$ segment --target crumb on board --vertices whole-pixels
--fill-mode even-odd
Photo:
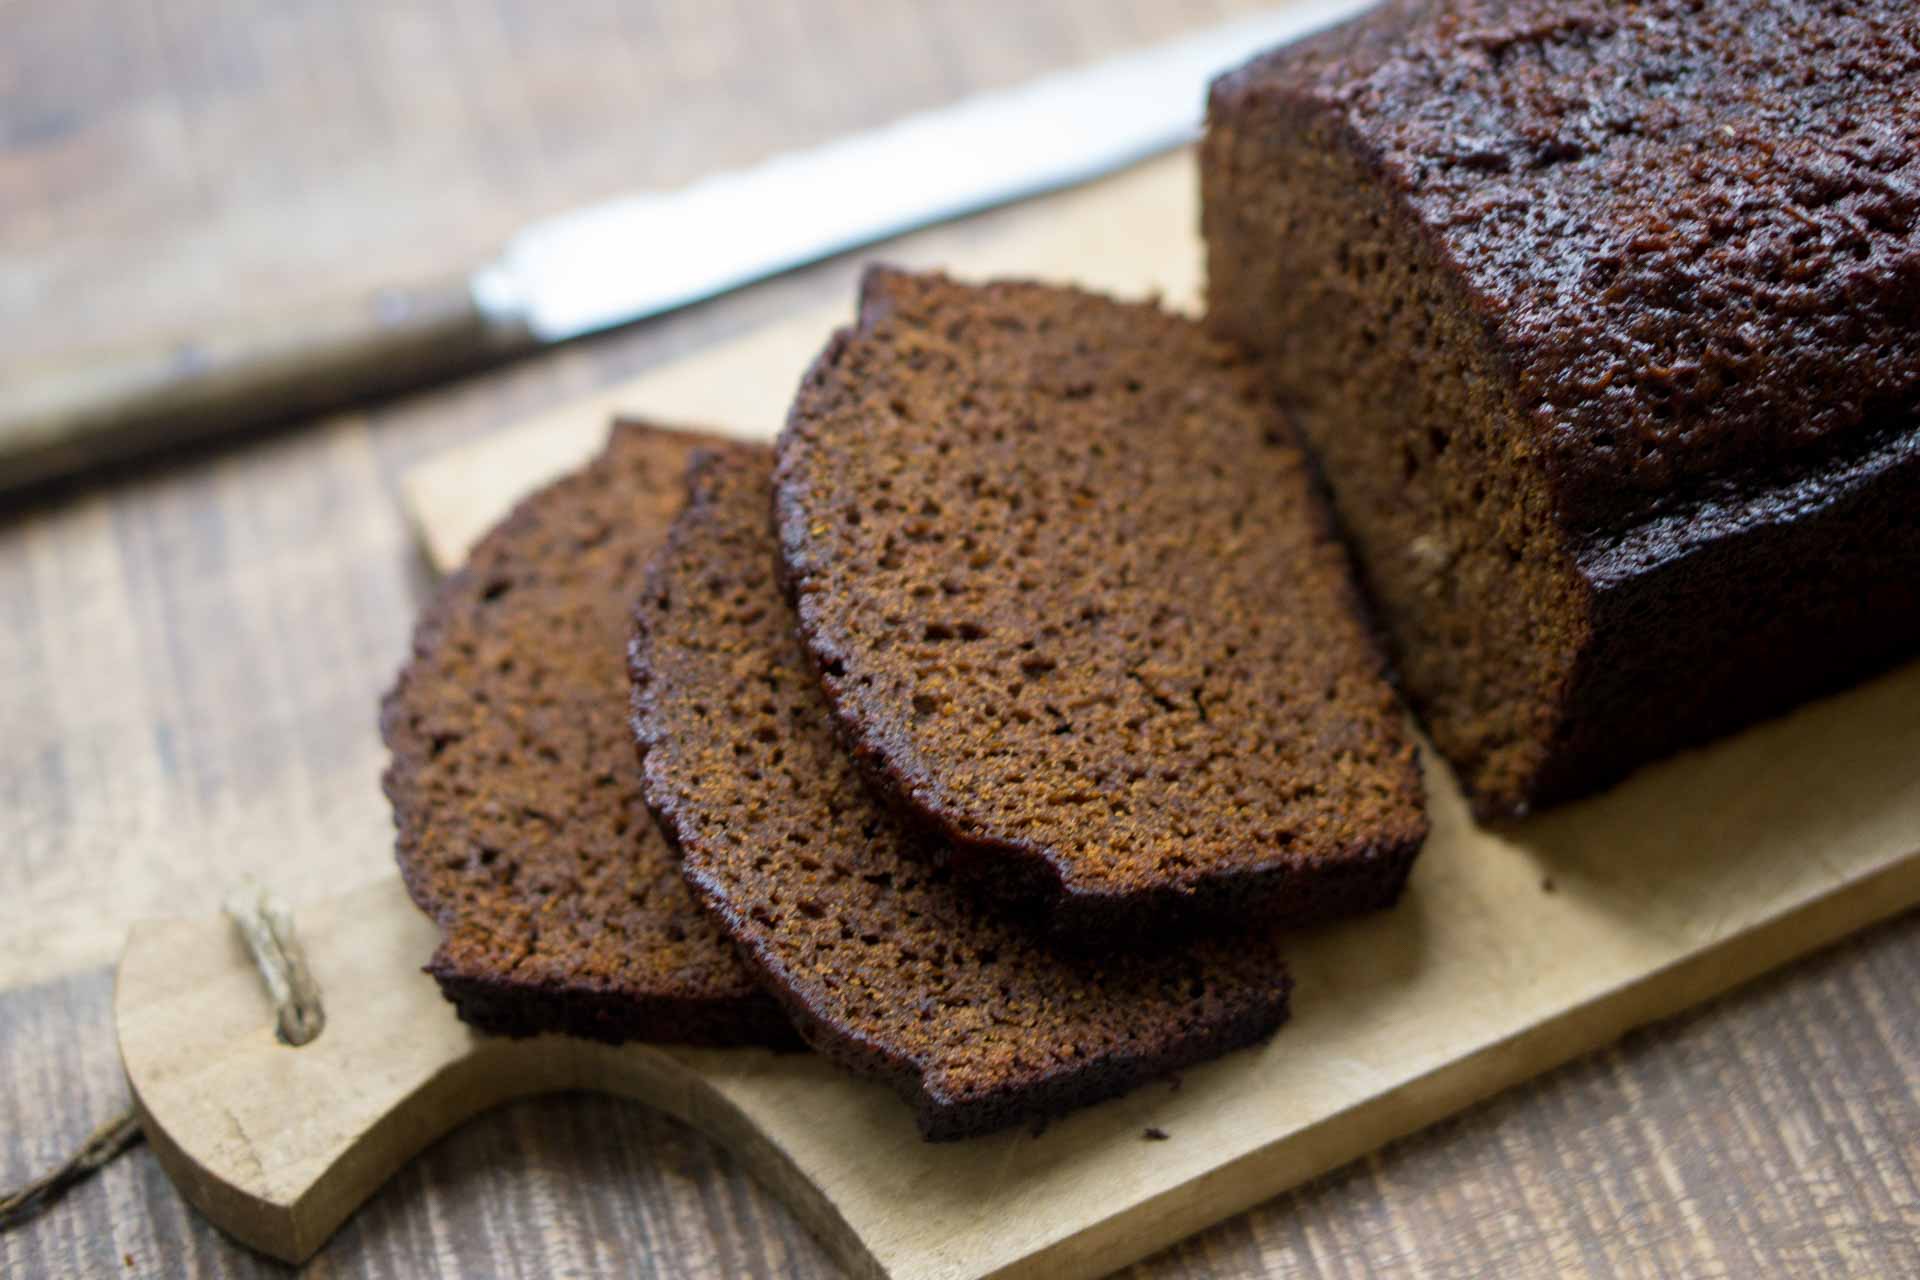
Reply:
[[[1164,1141],[1169,1139],[1170,1135],[1164,1130],[1158,1127],[1148,1127],[1143,1130],[1142,1136],[1144,1140],[1155,1141]]]
[[[1551,875],[1547,875],[1542,877],[1540,888],[1543,892],[1551,894],[1557,891],[1556,883]]]

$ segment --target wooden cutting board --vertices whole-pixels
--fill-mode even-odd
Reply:
[[[928,1146],[894,1096],[802,1054],[597,1046],[554,1038],[508,1043],[470,1034],[420,971],[435,937],[392,878],[297,911],[330,1019],[321,1038],[297,1050],[275,1040],[267,995],[224,920],[151,923],[135,929],[120,967],[115,1005],[124,1062],[150,1138],[186,1198],[239,1238],[281,1258],[303,1258],[412,1153],[474,1113],[513,1096],[574,1087],[625,1094],[673,1112],[726,1141],[856,1274],[934,1279],[1097,1276],[1497,1091],[1920,901],[1920,665],[1645,771],[1604,795],[1498,831],[1474,826],[1445,767],[1427,763],[1435,829],[1403,904],[1393,912],[1301,936],[1294,951],[1296,1019],[1271,1042],[1029,1133]],[[801,316],[427,464],[407,480],[407,499],[435,563],[445,568],[520,493],[592,452],[615,409],[769,436],[803,365],[844,314]],[[1199,276],[1190,156],[1177,156],[1051,201],[1017,233],[969,242],[946,263],[962,274],[1025,273],[1191,303]]]

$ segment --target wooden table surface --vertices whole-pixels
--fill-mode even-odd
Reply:
[[[760,0],[564,0],[5,0],[0,16],[0,381],[5,361],[363,288],[465,264],[525,218],[632,185],[666,185],[1253,8],[1246,0]],[[131,918],[211,912],[234,880],[251,873],[298,900],[378,875],[390,845],[373,708],[403,652],[428,576],[395,502],[396,477],[420,457],[803,306],[847,296],[856,263],[844,261],[401,402],[74,483],[0,510],[0,1157],[0,1186],[41,1171],[127,1102],[110,1027],[111,959]],[[1657,1028],[1196,1237],[1137,1268],[1139,1276],[1920,1275],[1920,918],[1909,915],[1676,1022]],[[554,1098],[511,1106],[452,1135],[401,1174],[310,1265],[318,1275],[834,1275],[824,1253],[715,1145],[661,1116],[600,1098]],[[249,1274],[282,1270],[230,1243],[184,1209],[143,1149],[0,1243],[0,1275]],[[161,834],[199,854],[160,865],[145,855]]]

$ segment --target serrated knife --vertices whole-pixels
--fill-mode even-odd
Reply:
[[[84,467],[402,389],[522,352],[638,320],[903,231],[1090,179],[1185,143],[1197,133],[1207,81],[1258,51],[1299,38],[1370,6],[1373,0],[1299,0],[1293,4],[1083,68],[1055,74],[673,190],[618,198],[530,224],[511,239],[497,259],[464,277],[322,308],[264,316],[244,327],[6,374],[0,401],[0,490],[13,489]]]

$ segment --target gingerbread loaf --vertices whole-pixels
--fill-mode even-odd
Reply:
[[[1261,355],[1318,456],[1405,688],[1482,815],[1515,814],[1601,786],[1642,763],[1857,679],[1920,649],[1920,22],[1908,0],[1825,6],[1804,1],[1392,0],[1359,21],[1228,74],[1213,86],[1201,164],[1211,326]]]

